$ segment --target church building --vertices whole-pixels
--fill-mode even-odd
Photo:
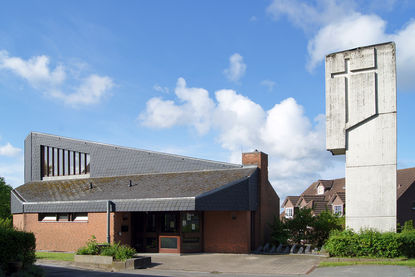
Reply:
[[[26,137],[24,151],[24,165],[25,183],[12,191],[11,202],[14,226],[18,229],[35,233],[37,250],[66,251],[75,251],[82,246],[94,235],[98,242],[118,242],[132,246],[139,252],[181,253],[198,252],[248,253],[270,240],[270,230],[269,225],[279,213],[279,198],[268,180],[268,154],[257,151],[242,154],[242,165],[207,160],[67,138],[47,134],[32,132]]]

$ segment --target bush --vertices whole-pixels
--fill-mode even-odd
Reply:
[[[20,231],[15,230],[11,228],[0,227],[0,265],[1,269],[5,272],[9,272],[8,263],[13,262],[22,262],[24,267],[29,266],[34,263],[35,259],[35,252],[36,242],[34,234],[26,232]]]
[[[371,230],[365,230],[358,234],[350,230],[347,230],[342,232],[337,231],[332,233],[324,246],[325,249],[329,252],[331,256],[356,257],[363,257],[361,256],[373,257],[392,258],[402,256],[411,257],[415,257],[415,231],[408,231],[400,233],[382,233]]]
[[[414,230],[413,220],[409,220],[405,222],[403,227],[402,228],[402,232],[414,231],[415,229]]]
[[[96,237],[93,235],[91,239],[89,239],[85,247],[82,247],[77,250],[76,254],[79,255],[99,255],[100,251],[100,249],[96,240]]]
[[[88,240],[87,245],[77,250],[76,255],[91,255],[112,256],[116,260],[125,261],[125,260],[133,257],[136,252],[135,249],[125,245],[120,245],[119,243],[109,244],[103,244],[99,245],[96,240],[95,236],[92,236],[92,239]]]
[[[400,253],[405,256],[409,258],[415,258],[415,230],[411,230],[413,231],[404,231],[401,233],[398,236],[401,243],[400,249]]]

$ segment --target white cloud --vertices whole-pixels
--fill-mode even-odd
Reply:
[[[62,100],[67,104],[75,106],[78,105],[86,105],[95,104],[99,102],[106,94],[108,90],[112,88],[113,84],[111,78],[105,76],[103,77],[93,74],[86,78],[85,78],[75,90],[75,92],[68,94],[66,94],[58,90],[49,92],[49,95]]]
[[[268,80],[264,80],[260,82],[261,85],[266,87],[268,90],[269,91],[271,92],[274,88],[276,84],[274,81]]]
[[[255,16],[251,16],[249,20],[252,22],[257,21],[257,17]]]
[[[167,87],[163,87],[157,84],[156,83],[153,87],[154,90],[156,91],[165,93],[169,93],[169,88]]]
[[[5,144],[7,145],[0,146],[0,156],[6,156],[10,157],[17,156],[21,151],[21,149],[13,146],[9,143]]]
[[[214,104],[210,98],[207,90],[200,88],[191,88],[187,87],[186,82],[183,78],[179,78],[176,85],[175,94],[181,104],[176,104],[175,102],[168,100],[163,100],[160,98],[152,98],[147,102],[146,111],[139,115],[139,119],[145,126],[157,128],[167,128],[176,125],[190,125],[195,127],[199,134],[204,134],[209,130],[212,111]]]
[[[407,90],[414,88],[413,75],[415,71],[415,32],[415,20],[409,20],[405,26],[400,30],[390,33],[386,33],[386,28],[387,22],[379,16],[375,14],[366,14],[362,13],[357,10],[357,5],[352,1],[318,0],[310,4],[295,0],[274,0],[267,10],[276,21],[284,15],[296,26],[301,28],[308,33],[311,31],[312,35],[308,43],[308,52],[309,58],[307,64],[307,68],[311,71],[317,66],[323,62],[325,55],[336,51],[345,50],[361,46],[392,41],[396,41],[397,55],[398,89]],[[384,8],[390,9],[395,3],[395,1],[388,1]]]
[[[384,42],[388,39],[385,30],[386,22],[376,15],[366,15],[356,14],[340,21],[334,22],[323,27],[318,31],[314,38],[309,41],[308,48],[310,59],[307,67],[311,70],[319,63],[323,61],[325,55],[335,51],[344,50],[360,46],[368,45],[376,43]]]
[[[322,0],[312,1],[285,0],[275,0],[267,7],[267,11],[275,20],[279,20],[281,17],[285,16],[296,26],[301,28],[306,31],[309,31],[322,25],[339,20],[354,13],[355,2],[351,1]]]
[[[6,50],[0,50],[0,69],[7,70],[24,79],[34,88],[42,92],[47,96],[61,100],[65,103],[73,106],[94,104],[100,102],[101,100],[113,86],[113,82],[110,77],[93,74],[83,78],[79,81],[76,75],[77,70],[67,69],[62,65],[57,65],[53,70],[50,65],[50,58],[44,55],[31,57],[27,60],[17,57],[11,57]],[[63,92],[65,86],[72,86],[71,92]],[[68,76],[67,72],[69,72],[73,76]],[[70,81],[68,77],[74,77]],[[74,85],[74,82],[79,83]]]
[[[224,70],[224,73],[226,77],[230,80],[234,82],[237,82],[245,73],[247,67],[243,60],[243,58],[240,54],[236,53],[232,55],[231,55],[229,59],[230,63],[229,68]]]
[[[203,133],[213,130],[217,135],[216,139],[223,149],[229,151],[231,162],[241,163],[241,149],[248,151],[256,149],[269,153],[269,169],[271,181],[279,194],[283,197],[290,193],[299,193],[313,181],[320,178],[320,172],[328,173],[329,169],[344,167],[344,162],[337,163],[325,149],[325,125],[324,115],[318,116],[314,121],[310,121],[304,114],[303,107],[292,98],[285,99],[267,111],[247,97],[239,94],[233,90],[220,90],[215,93],[215,100],[209,98],[208,92],[202,88],[188,88],[183,78],[179,78],[176,89],[177,101],[153,98],[148,101],[146,109],[139,117],[142,125],[159,128],[165,128],[182,125],[194,128],[200,133],[200,122],[203,122]],[[200,118],[200,114],[203,114],[203,120],[196,120],[192,118]],[[199,109],[204,112],[195,113]]]

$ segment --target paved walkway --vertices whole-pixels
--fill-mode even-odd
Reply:
[[[310,272],[319,264],[321,257],[304,255],[259,255],[235,254],[190,254],[186,255],[152,254],[152,262],[157,265],[152,268],[158,270],[180,270],[206,272],[223,273],[268,274],[306,274]]]

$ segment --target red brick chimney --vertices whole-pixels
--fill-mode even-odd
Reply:
[[[261,180],[261,181],[265,181],[268,180],[268,156],[267,154],[257,150],[254,150],[256,151],[246,153],[242,153],[242,164],[245,165],[257,165],[260,170]]]

